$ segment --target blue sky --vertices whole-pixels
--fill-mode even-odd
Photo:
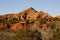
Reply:
[[[60,15],[60,0],[0,0],[0,15],[6,14],[9,13],[17,13],[21,11],[27,9],[25,8],[33,7],[35,10],[39,11],[43,11],[48,13],[53,16],[55,16]]]

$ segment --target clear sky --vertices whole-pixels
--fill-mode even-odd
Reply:
[[[60,0],[0,0],[0,15],[6,14],[9,13],[17,13],[27,8],[32,7],[36,10],[39,11],[43,11],[48,13],[53,16],[60,15]]]

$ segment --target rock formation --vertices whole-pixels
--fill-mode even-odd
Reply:
[[[39,12],[34,9],[31,7],[21,12],[15,14],[6,14],[6,15],[2,15],[0,16],[0,21],[2,20],[4,22],[0,23],[0,28],[4,28],[9,26],[10,29],[12,29],[12,30],[19,30],[19,29],[27,28],[27,25],[30,26],[32,28],[33,27],[34,28],[34,27],[37,27],[37,24],[34,24],[34,25],[31,24],[27,24],[23,22],[22,24],[21,21],[29,20],[32,21],[33,20],[35,21],[35,20],[40,20],[45,18],[46,19],[54,18],[47,13],[42,11],[40,11]],[[10,22],[10,20],[12,20],[13,18],[16,18],[19,21],[17,23],[14,23],[14,24],[8,24],[8,23],[6,23],[7,21]],[[46,24],[43,24],[43,26],[45,26],[44,28],[46,29]],[[60,19],[60,16],[57,16],[56,18],[59,18]],[[35,26],[33,27],[33,26]],[[13,20],[14,21],[14,20]],[[15,21],[16,21],[16,20]]]

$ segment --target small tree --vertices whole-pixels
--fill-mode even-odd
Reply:
[[[42,24],[44,24],[49,20],[45,18],[41,19],[40,22]]]

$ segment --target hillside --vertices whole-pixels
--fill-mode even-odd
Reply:
[[[4,35],[3,35],[4,37],[3,37],[4,39],[0,38],[1,40],[4,40],[5,39],[5,40],[10,40],[11,39],[11,40],[57,40],[58,37],[59,37],[60,40],[60,36],[57,36],[57,35],[59,35],[60,33],[58,34],[58,32],[60,32],[60,29],[57,33],[56,35],[54,35],[54,37],[53,37],[54,32],[53,31],[55,31],[56,30],[56,28],[60,28],[60,16],[56,16],[56,17],[54,17],[47,13],[46,12],[40,11],[38,12],[38,11],[36,11],[35,9],[32,8],[32,7],[29,8],[15,14],[5,14],[5,15],[0,15],[0,35],[2,35],[2,32]],[[57,36],[57,38],[56,39],[53,38]],[[12,37],[10,35],[12,35]],[[8,33],[6,34],[6,33]],[[34,35],[32,36],[32,35]],[[23,37],[21,38],[21,37]],[[4,32],[5,32],[5,33]],[[8,35],[7,35],[8,34]],[[1,37],[1,36],[0,36]],[[5,36],[6,36],[6,37]],[[8,38],[7,38],[8,37]],[[6,38],[6,39],[5,38]]]

